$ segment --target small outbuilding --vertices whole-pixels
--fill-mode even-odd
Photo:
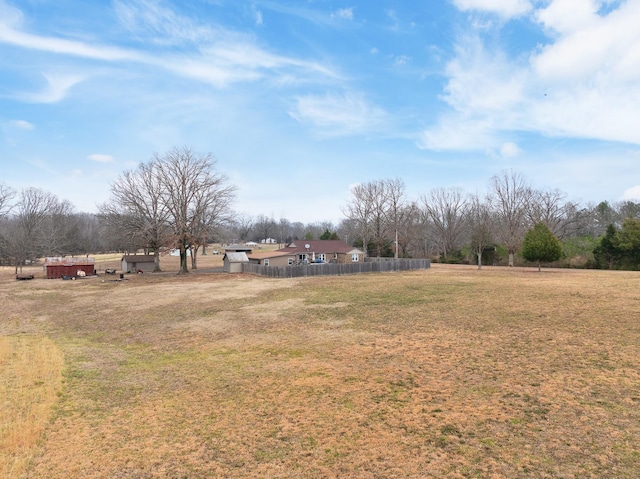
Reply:
[[[91,276],[95,274],[95,260],[92,258],[60,257],[46,257],[44,265],[47,279],[52,279],[66,277]]]
[[[124,272],[129,272],[133,273],[140,272],[146,273],[147,272],[153,272],[155,266],[154,257],[153,255],[124,255],[121,260],[121,270]]]
[[[242,263],[249,263],[249,260],[245,252],[226,252],[223,258],[223,271],[230,273],[242,273]]]

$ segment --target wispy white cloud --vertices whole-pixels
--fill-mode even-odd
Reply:
[[[407,65],[411,60],[410,56],[404,55],[400,55],[395,57],[394,62],[394,66],[399,67],[403,67]]]
[[[378,129],[387,116],[384,110],[369,104],[362,94],[346,93],[348,94],[329,94],[321,96],[311,95],[297,97],[295,107],[288,113],[299,122],[310,123],[320,128],[322,133],[334,136],[367,133]]]
[[[544,28],[555,31],[547,46],[531,52],[530,57],[512,58],[500,48],[489,47],[480,35],[466,34],[460,38],[454,56],[443,71],[448,79],[442,98],[452,109],[423,134],[420,144],[424,147],[467,149],[470,142],[451,130],[455,124],[460,125],[459,132],[470,129],[468,137],[478,140],[477,150],[486,150],[488,141],[493,141],[492,149],[499,150],[506,133],[514,130],[545,135],[627,142],[640,145],[640,110],[636,107],[640,102],[640,20],[640,2],[625,2],[605,15],[599,14],[594,2],[583,0],[583,12],[568,26],[564,17],[566,0],[554,0],[544,9],[536,11],[534,16],[544,22]],[[453,139],[461,140],[461,146],[456,146]]]
[[[9,122],[13,127],[24,130],[34,130],[35,126],[29,122],[24,120],[13,120]]]
[[[520,16],[529,12],[532,7],[529,0],[453,0],[453,2],[457,8],[463,11],[476,11],[493,13],[505,18],[510,18]]]
[[[105,154],[101,154],[95,153],[97,154],[91,154],[87,156],[88,159],[95,162],[104,163],[108,163],[113,162],[113,158],[111,155]]]
[[[500,149],[500,153],[502,157],[507,159],[511,158],[515,158],[521,154],[521,150],[517,144],[513,142],[507,142],[502,145]]]
[[[345,8],[339,9],[333,13],[332,12],[332,17],[337,18],[349,20],[353,20],[354,16],[353,12],[354,8],[350,7],[351,8]]]
[[[116,2],[115,7],[121,22],[133,29],[137,26],[139,39],[154,42],[166,42],[174,44],[194,43],[193,49],[184,51],[180,56],[171,53],[155,54],[140,50],[98,44],[94,45],[77,41],[31,34],[16,29],[5,19],[0,19],[0,43],[5,43],[29,49],[114,63],[119,62],[129,62],[152,66],[222,87],[235,82],[255,81],[267,76],[276,80],[280,77],[294,78],[299,77],[301,81],[320,81],[321,77],[338,78],[336,72],[319,62],[274,54],[255,44],[250,36],[207,25],[203,26],[187,18],[174,14],[171,10],[145,0],[140,0],[130,4]],[[52,90],[42,95],[42,99],[33,101],[57,101],[63,97],[63,93],[79,79],[66,84],[61,77],[50,82]]]
[[[165,6],[161,2],[146,0],[132,0],[126,1],[116,0],[113,5],[114,11],[121,25],[141,40],[147,41],[150,37],[152,42],[158,45],[180,45],[188,43],[196,43],[204,41],[212,41],[230,33],[213,25],[204,25],[190,18],[177,13],[172,9]]]
[[[4,25],[11,28],[16,27],[16,28],[21,26],[23,22],[23,16],[22,12],[18,9],[7,4],[4,1],[0,0],[0,28]]]
[[[254,21],[257,26],[262,26],[264,22],[263,21],[263,16],[261,11],[256,8],[254,5],[252,12],[254,17]]]
[[[466,118],[458,114],[450,114],[440,118],[436,125],[426,130],[419,137],[417,143],[418,148],[439,151],[452,150],[463,151],[489,151],[502,141],[491,120],[487,118]]]
[[[34,103],[56,103],[64,99],[72,87],[86,79],[83,75],[69,74],[47,73],[42,74],[46,81],[46,85],[41,91],[19,94],[18,96],[27,102]]]

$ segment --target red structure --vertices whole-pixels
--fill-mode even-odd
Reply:
[[[91,276],[94,275],[95,267],[95,260],[92,258],[78,258],[73,257],[69,258],[45,258],[45,267],[47,279],[52,279],[64,277]]]

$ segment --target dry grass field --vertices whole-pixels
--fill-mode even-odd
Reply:
[[[0,415],[3,436],[29,427],[31,439],[0,442],[0,474],[28,478],[538,478],[639,478],[640,474],[640,272],[624,272],[484,268],[434,265],[431,270],[406,273],[280,280],[225,274],[131,274],[126,281],[111,281],[105,276],[74,281],[50,280],[15,281],[11,270],[0,270]],[[222,257],[208,257],[210,268]],[[162,265],[171,270],[168,257]]]

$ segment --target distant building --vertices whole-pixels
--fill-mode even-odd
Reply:
[[[249,263],[249,260],[245,252],[226,252],[223,258],[223,271],[230,273],[242,273],[242,263]]]
[[[52,279],[64,277],[91,276],[95,274],[95,261],[93,258],[59,257],[47,257],[44,265],[47,279]]]
[[[155,263],[153,255],[124,255],[121,260],[121,270],[124,272],[129,272],[133,273],[140,272],[152,272],[155,268]]]
[[[364,252],[357,248],[350,246],[343,241],[339,240],[298,240],[290,243],[285,247],[275,251],[279,253],[286,253],[294,256],[297,263],[309,263],[313,262],[328,263],[339,263],[343,264],[360,262],[364,261]]]

